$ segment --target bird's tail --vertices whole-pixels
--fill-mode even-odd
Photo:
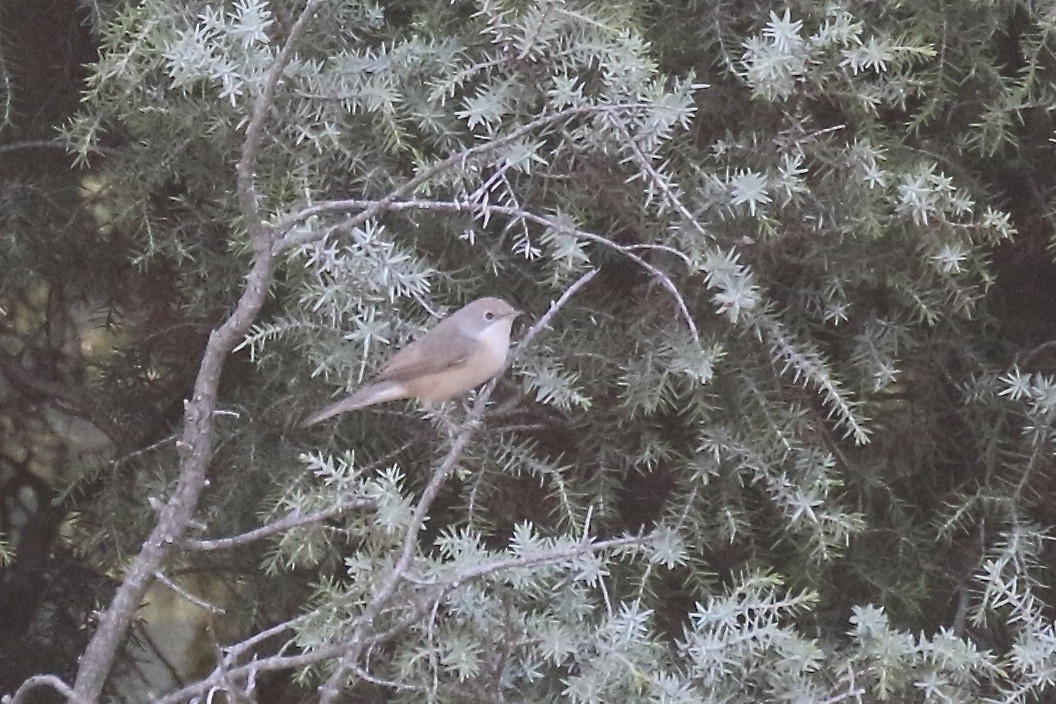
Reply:
[[[402,384],[392,381],[382,381],[363,388],[351,396],[337,401],[325,407],[302,422],[299,427],[306,428],[339,414],[355,410],[379,403],[407,397]]]

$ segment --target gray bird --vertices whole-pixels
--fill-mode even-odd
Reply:
[[[413,398],[428,404],[454,398],[485,382],[501,370],[508,354],[512,323],[521,312],[502,299],[486,297],[472,302],[450,315],[430,330],[395,354],[376,375],[372,383],[353,394],[322,409],[302,422],[301,427],[308,427],[342,413],[393,400]]]

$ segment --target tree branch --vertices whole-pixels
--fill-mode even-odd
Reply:
[[[400,200],[388,199],[378,200],[350,199],[319,204],[320,212],[344,212],[362,210],[346,226],[362,221],[361,214],[369,212],[375,215],[381,212],[399,212],[407,210],[422,210],[453,213],[468,213],[486,218],[493,214],[503,215],[518,220],[524,220],[604,246],[631,260],[657,278],[674,300],[693,340],[699,343],[700,339],[699,331],[682,294],[669,275],[636,253],[635,249],[643,249],[642,245],[621,245],[602,235],[580,229],[555,217],[542,215],[517,207],[478,203],[463,200],[441,201],[421,199]],[[324,233],[312,233],[312,237],[304,236],[294,238],[298,244],[304,244],[322,237]],[[677,255],[685,262],[686,255],[673,248],[663,246],[663,251]]]
[[[359,641],[350,639],[308,652],[290,656],[280,654],[260,658],[242,666],[231,666],[237,654],[245,652],[253,645],[284,630],[288,630],[296,620],[285,622],[227,649],[228,654],[223,663],[205,678],[156,700],[153,704],[179,704],[221,685],[222,679],[238,681],[260,672],[299,668],[317,664],[336,657],[390,640],[411,627],[441,599],[455,589],[469,581],[507,570],[544,565],[616,548],[643,544],[648,540],[648,536],[634,536],[568,546],[521,557],[494,561],[486,565],[476,565],[447,576],[443,580],[427,585],[431,595],[413,606],[406,615],[388,629]],[[355,658],[343,658],[349,672],[355,669]]]
[[[224,550],[248,544],[269,536],[297,527],[322,521],[349,511],[369,508],[375,505],[375,501],[371,499],[360,499],[349,503],[341,504],[309,514],[303,514],[295,510],[283,518],[250,531],[237,535],[225,538],[198,540],[200,539],[188,539],[183,541],[183,545],[190,550],[205,551]]]
[[[160,512],[158,521],[129,567],[108,608],[100,617],[99,624],[82,658],[70,699],[78,704],[92,704],[98,700],[126,631],[162,561],[190,523],[205,482],[205,475],[214,451],[214,414],[220,377],[228,355],[249,329],[265,300],[275,259],[270,244],[271,232],[261,220],[253,178],[253,169],[263,136],[263,124],[282,73],[293,57],[294,48],[311,18],[324,0],[310,0],[291,30],[254,103],[240,160],[236,168],[242,215],[254,246],[254,256],[243,292],[230,316],[210,334],[190,399],[185,402],[183,431],[177,446],[180,456],[179,476],[175,490]]]
[[[217,615],[226,613],[224,609],[198,597],[173,581],[166,576],[161,570],[157,570],[154,575],[155,579],[164,585],[174,593],[190,603],[213,615]]]
[[[41,149],[52,149],[65,152],[68,146],[65,142],[58,140],[28,140],[24,141],[0,144],[0,154],[22,150]]]
[[[499,148],[552,123],[580,114],[602,113],[629,109],[649,107],[648,103],[627,103],[623,104],[574,107],[537,118],[501,137],[496,138],[482,144],[459,151],[427,167],[407,182],[395,189],[384,198],[377,201],[360,201],[369,203],[362,212],[355,216],[346,226],[353,227],[389,210],[396,200],[410,193],[437,174],[473,157]],[[325,201],[308,206],[282,219],[275,227],[276,236],[281,238],[276,244],[276,253],[313,241],[319,236],[313,232],[307,235],[290,235],[289,230],[313,216],[334,212],[344,212],[350,209],[343,205],[350,201]]]
[[[183,541],[184,547],[190,550],[201,551],[209,551],[233,548],[297,527],[322,521],[348,511],[370,508],[376,504],[375,500],[362,498],[330,507],[308,514],[301,514],[296,509],[286,516],[271,523],[235,536],[215,539],[187,539]],[[417,433],[398,447],[360,468],[361,473],[369,472],[409,448],[422,438],[423,433]]]
[[[27,704],[30,700],[30,692],[35,689],[43,687],[50,687],[69,700],[73,697],[73,691],[60,677],[53,675],[35,675],[25,680],[12,695],[5,695],[0,701],[4,704]]]

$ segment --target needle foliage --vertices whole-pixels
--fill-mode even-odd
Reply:
[[[61,538],[86,563],[118,573],[157,516],[148,499],[171,494],[181,448],[163,440],[174,428],[207,331],[233,310],[255,250],[249,206],[262,213],[278,252],[264,309],[224,374],[209,481],[187,535],[195,541],[237,535],[288,517],[318,517],[222,551],[180,544],[164,569],[205,573],[230,589],[224,608],[241,639],[293,618],[280,643],[256,643],[258,657],[309,656],[281,670],[291,690],[415,701],[689,702],[1038,702],[1052,697],[1056,658],[1051,581],[1056,390],[1043,288],[1022,278],[1047,273],[1056,2],[806,2],[487,0],[328,1],[297,30],[303,4],[292,0],[92,2],[88,8],[100,55],[87,69],[83,100],[60,134],[93,184],[95,246],[111,243],[129,287],[112,350],[86,361],[83,380],[123,451],[74,464],[61,480],[79,529]],[[473,399],[425,411],[405,402],[365,409],[303,432],[295,423],[336,395],[357,389],[390,354],[446,313],[481,295],[501,295],[536,319],[589,269],[599,272],[515,358],[478,426],[460,426]],[[18,196],[15,182],[3,183],[0,251],[21,263],[0,293],[58,285],[43,242],[22,237],[47,206]],[[267,104],[250,205],[236,177],[255,104],[290,36],[293,49]],[[195,677],[233,692],[247,689],[245,674],[224,676],[211,654]]]

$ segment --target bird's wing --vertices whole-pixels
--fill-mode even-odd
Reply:
[[[465,335],[455,325],[444,325],[450,321],[445,320],[416,340],[398,352],[386,363],[377,376],[378,380],[402,381],[441,372],[464,363],[470,356],[474,347],[474,340]]]

